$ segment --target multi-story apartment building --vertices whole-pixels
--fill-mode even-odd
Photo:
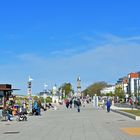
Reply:
[[[121,90],[123,90],[125,95],[133,96],[131,95],[136,94],[137,94],[137,97],[140,91],[140,72],[132,72],[134,73],[130,73],[126,76],[128,77],[124,77],[120,78],[119,79],[116,84],[116,88],[119,87],[123,89]]]
[[[129,73],[128,76],[128,94],[131,95],[135,93],[139,93],[139,89],[140,83],[139,73]]]

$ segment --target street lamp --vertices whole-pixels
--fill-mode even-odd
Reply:
[[[44,109],[46,109],[46,104],[47,92],[47,86],[49,85],[45,84],[44,85],[44,92],[43,96],[44,100]]]
[[[61,101],[63,97],[62,96],[62,87],[59,91],[59,100]]]
[[[29,108],[29,113],[32,113],[32,95],[31,97],[32,93],[32,83],[33,79],[29,76],[28,83],[28,98],[29,102],[29,106],[28,110]]]

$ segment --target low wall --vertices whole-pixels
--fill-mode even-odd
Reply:
[[[111,109],[111,111],[124,115],[135,120],[140,120],[140,116],[137,116],[126,112],[115,109]]]

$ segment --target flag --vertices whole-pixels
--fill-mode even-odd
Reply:
[[[45,82],[44,84],[44,88],[46,88],[48,86]]]
[[[29,75],[29,81],[33,81],[35,79],[32,79]]]

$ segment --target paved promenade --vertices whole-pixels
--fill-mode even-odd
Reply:
[[[75,109],[67,109],[64,107],[59,107],[59,109],[55,111],[54,110],[50,110],[45,112],[42,112],[42,116],[30,116],[28,121],[26,122],[18,122],[14,121],[10,122],[0,122],[0,140],[4,139],[5,140],[60,140],[139,140],[140,138],[140,121],[136,121],[134,120],[119,114],[112,112],[108,113],[104,110],[99,110],[93,109],[91,105],[86,106],[88,107],[82,108],[80,113],[77,113]]]

